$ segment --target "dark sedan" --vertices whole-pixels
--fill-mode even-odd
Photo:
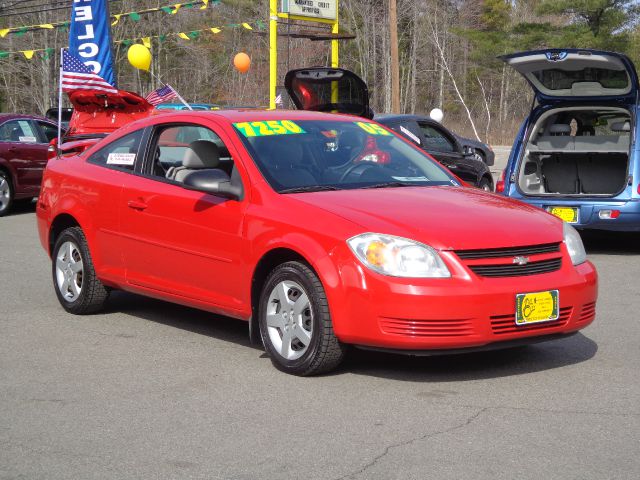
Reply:
[[[460,136],[454,133],[454,134],[463,147],[470,147],[474,152],[475,158],[485,163],[489,166],[493,166],[495,162],[495,154],[490,146],[478,140],[473,139]]]
[[[376,121],[390,128],[419,146],[463,180],[468,183],[488,191],[494,191],[493,179],[487,164],[477,159],[473,147],[463,146],[455,134],[449,131],[439,123],[427,116],[396,114],[381,114],[374,117]]]
[[[6,215],[10,210],[14,202],[22,200],[29,201],[34,197],[38,196],[43,172],[47,162],[47,152],[49,145],[49,141],[57,136],[57,125],[45,118],[31,115],[9,114],[0,114],[0,216]]]

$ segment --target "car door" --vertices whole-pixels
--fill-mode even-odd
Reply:
[[[33,122],[36,126],[39,136],[39,145],[42,147],[43,155],[38,157],[34,164],[41,170],[39,171],[38,186],[41,182],[43,173],[47,163],[47,155],[49,144],[52,139],[57,138],[58,133],[58,129],[57,125],[41,120],[34,120]]]
[[[422,120],[417,120],[422,134],[423,142],[422,148],[430,154],[464,181],[472,185],[476,185],[478,181],[477,167],[469,162],[473,161],[464,156],[458,142],[442,127],[434,122]]]
[[[14,173],[14,181],[16,194],[32,194],[36,196],[39,191],[43,170],[46,163],[47,150],[48,146],[41,137],[37,126],[32,120],[25,118],[9,120],[0,126],[0,141],[3,145],[3,157],[10,165]]]
[[[242,254],[246,251],[243,230],[244,213],[247,205],[246,198],[238,201],[186,189],[182,183],[173,179],[177,168],[181,168],[185,153],[193,141],[203,141],[215,143],[219,149],[221,160],[220,168],[232,175],[234,151],[227,148],[232,144],[221,129],[212,124],[180,123],[154,126],[147,149],[145,167],[123,190],[121,232],[125,243],[123,251],[126,268],[127,282],[133,286],[156,291],[175,300],[181,298],[191,304],[195,301],[217,309],[222,313],[234,314],[248,299],[243,299],[244,271],[242,267]]]

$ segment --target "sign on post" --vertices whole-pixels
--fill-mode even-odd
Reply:
[[[281,12],[293,15],[315,18],[319,18],[331,20],[337,20],[337,0],[281,0]]]

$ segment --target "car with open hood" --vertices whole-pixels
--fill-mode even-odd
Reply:
[[[587,326],[594,320],[598,278],[575,229],[544,211],[479,189],[462,187],[451,173],[418,148],[376,122],[348,115],[299,111],[222,111],[214,112],[172,112],[131,122],[78,154],[49,161],[37,207],[37,221],[41,244],[50,256],[53,287],[62,307],[72,314],[88,314],[104,308],[111,290],[121,289],[245,320],[252,340],[262,342],[275,367],[301,376],[326,372],[338,366],[350,345],[413,354],[429,354],[503,347],[562,338]]]
[[[493,191],[493,178],[487,164],[479,159],[475,148],[464,145],[454,134],[437,122],[426,116],[402,114],[374,114],[369,105],[369,96],[368,89],[364,81],[352,71],[338,68],[318,67],[290,70],[285,77],[285,87],[297,109],[316,111],[344,113],[371,119],[389,127],[397,133],[424,150],[465,182],[488,191]]]
[[[629,231],[640,231],[640,157],[637,146],[638,122],[638,78],[634,65],[628,57],[618,53],[592,50],[572,49],[557,50],[553,49],[518,53],[501,57],[506,63],[524,76],[534,93],[534,103],[530,113],[522,124],[516,138],[506,167],[497,188],[503,194],[549,211],[578,228]]]

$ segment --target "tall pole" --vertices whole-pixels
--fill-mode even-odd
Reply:
[[[276,109],[276,101],[277,71],[278,64],[277,55],[277,28],[278,0],[270,0],[269,17],[270,61],[269,101],[270,109]]]
[[[392,82],[391,89],[391,105],[392,113],[400,113],[400,83],[399,68],[398,45],[397,22],[397,17],[396,0],[389,0],[389,24],[391,59],[391,77]]]

